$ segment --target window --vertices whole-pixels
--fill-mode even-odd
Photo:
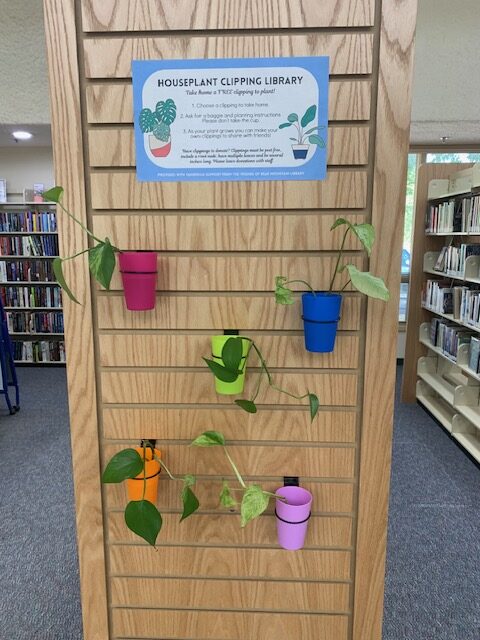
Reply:
[[[399,322],[406,322],[408,291],[408,278],[410,271],[410,264],[413,222],[414,216],[415,189],[417,162],[417,154],[408,154],[408,160],[405,207],[405,212],[403,242],[401,264],[402,283],[400,289]]]
[[[480,162],[480,153],[426,153],[426,162],[431,163],[465,163]]]

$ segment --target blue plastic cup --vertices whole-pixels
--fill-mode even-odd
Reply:
[[[307,351],[311,352],[322,353],[332,352],[334,349],[340,312],[342,297],[340,294],[325,292],[316,292],[316,294],[310,293],[306,293],[302,294],[302,308],[303,314],[305,347]]]

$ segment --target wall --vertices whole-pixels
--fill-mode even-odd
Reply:
[[[21,146],[20,144],[16,147],[0,148],[0,178],[7,180],[7,190],[8,194],[22,194],[24,188],[33,188],[34,183],[43,183],[46,189],[54,185],[53,158],[52,147],[33,147]]]

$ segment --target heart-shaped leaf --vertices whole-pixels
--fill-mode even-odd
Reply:
[[[248,522],[262,514],[268,506],[270,496],[264,492],[260,486],[256,485],[252,485],[248,487],[243,496],[241,506],[241,526],[244,527]]]
[[[150,545],[155,546],[157,537],[162,525],[162,518],[157,508],[152,503],[147,500],[142,500],[138,501],[132,501],[127,504],[125,511],[125,521],[129,529],[142,538],[147,541]]]
[[[383,280],[380,278],[368,272],[359,271],[354,265],[348,264],[346,266],[353,286],[360,292],[370,297],[380,299],[384,301],[388,301],[390,296],[389,292]]]
[[[164,101],[159,101],[156,105],[155,114],[159,121],[164,123],[168,125],[172,124],[176,118],[176,105],[174,101],[170,98]]]
[[[345,225],[352,226],[350,222],[347,220],[343,218],[337,218],[331,227],[330,230],[333,230],[338,227],[342,225]]]
[[[291,113],[287,118],[287,119],[290,123],[297,122],[298,120],[298,115],[295,113]]]
[[[316,145],[320,148],[325,148],[325,141],[319,136],[315,134],[313,134],[308,136],[308,139],[311,144],[315,144]]]
[[[180,522],[182,521],[195,512],[199,507],[199,503],[198,499],[190,487],[196,482],[194,476],[185,476],[184,481],[184,486],[182,492],[183,512],[181,517]]]
[[[314,394],[309,392],[308,396],[309,400],[310,408],[311,421],[313,422],[313,421],[317,414],[319,409],[319,402],[318,397]]]
[[[102,475],[102,482],[107,483],[118,483],[129,478],[134,478],[142,472],[143,468],[143,461],[140,455],[135,449],[129,448],[130,449],[125,449],[114,455],[109,462]]]
[[[240,337],[230,337],[225,343],[222,349],[221,357],[225,367],[236,374],[240,368],[243,352],[243,339]]]
[[[257,408],[254,402],[250,400],[244,399],[238,399],[234,402],[245,411],[249,413],[253,414],[257,412]]]
[[[236,381],[241,372],[239,371],[232,371],[219,363],[215,361],[206,358],[202,358],[205,362],[215,376],[215,377],[224,382],[230,383]]]
[[[52,266],[56,280],[60,286],[65,292],[72,301],[78,304],[80,304],[79,302],[72,292],[67,284],[63,273],[63,269],[62,265],[63,261],[60,257],[55,257],[52,263]]]
[[[42,193],[44,200],[52,202],[59,203],[64,191],[63,187],[59,186],[55,186],[50,189]]]
[[[283,123],[279,125],[279,129],[287,128],[288,127],[292,126],[292,123],[290,122],[285,122],[287,123]]]
[[[312,106],[308,107],[303,116],[301,120],[301,127],[305,127],[309,124],[315,119],[317,110],[317,106],[315,105],[310,105]]]
[[[110,288],[110,284],[115,266],[115,252],[110,242],[107,237],[104,242],[100,243],[91,249],[89,250],[88,257],[90,270],[95,279],[107,290]]]
[[[350,226],[353,232],[358,238],[366,250],[369,257],[374,243],[375,237],[375,230],[372,224],[366,223],[359,224],[354,224]]]
[[[225,446],[225,440],[224,436],[220,432],[214,431],[206,431],[196,438],[191,444],[194,446],[204,447],[217,446]]]
[[[149,108],[145,108],[140,111],[139,117],[139,124],[140,128],[143,133],[151,133],[159,121],[156,116]]]
[[[276,276],[275,281],[275,299],[276,303],[280,304],[289,305],[294,303],[293,291],[287,287],[285,285],[288,280],[285,276]]]
[[[228,482],[224,480],[222,486],[222,490],[220,494],[220,505],[225,508],[229,509],[233,509],[237,506],[237,502],[233,496],[230,489]]]

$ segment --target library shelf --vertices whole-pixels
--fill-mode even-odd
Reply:
[[[21,255],[6,255],[2,254],[0,257],[1,260],[34,260],[38,259],[43,260],[53,260],[59,256],[54,255],[52,256],[37,256],[31,255],[33,256]]]
[[[440,397],[432,393],[432,390],[420,380],[417,383],[416,398],[451,434],[453,418],[455,414],[450,405]]]
[[[48,201],[39,202],[31,201],[9,201],[5,202],[0,202],[0,206],[22,206],[20,207],[29,206],[40,206],[55,207],[57,203]]]
[[[0,236],[19,236],[40,235],[58,235],[58,231],[4,231],[0,231]]]
[[[454,318],[452,314],[447,314],[440,312],[425,305],[422,305],[422,309],[446,319],[458,325],[469,329],[475,332],[480,333],[480,327],[466,323]]]
[[[66,365],[65,361],[40,361],[20,360],[14,360],[14,364],[25,365],[35,366],[40,365]]]
[[[0,286],[35,286],[39,285],[46,286],[59,286],[57,282],[47,281],[0,281]]]
[[[64,307],[52,307],[30,306],[22,307],[16,306],[12,307],[6,306],[4,308],[5,311],[13,311],[17,312],[30,311],[53,311],[62,312]]]
[[[429,337],[430,327],[429,323],[423,323],[420,327],[420,335],[419,342],[440,357],[455,365],[466,375],[480,382],[480,374],[472,370],[468,365],[468,349],[467,345],[460,345],[459,353],[456,360],[450,355],[442,351],[442,349],[432,344]],[[467,350],[463,348],[467,346]]]
[[[427,237],[435,237],[458,236],[480,236],[480,231],[478,232],[436,232],[434,233],[430,232],[426,232],[425,235]]]
[[[64,333],[54,332],[46,333],[24,332],[10,332],[9,337],[14,338],[18,336],[23,336],[23,337],[27,336],[33,339],[40,337],[51,337],[56,338],[64,336]]]
[[[479,434],[471,433],[452,433],[453,436],[472,457],[478,462],[480,462],[480,431]]]

